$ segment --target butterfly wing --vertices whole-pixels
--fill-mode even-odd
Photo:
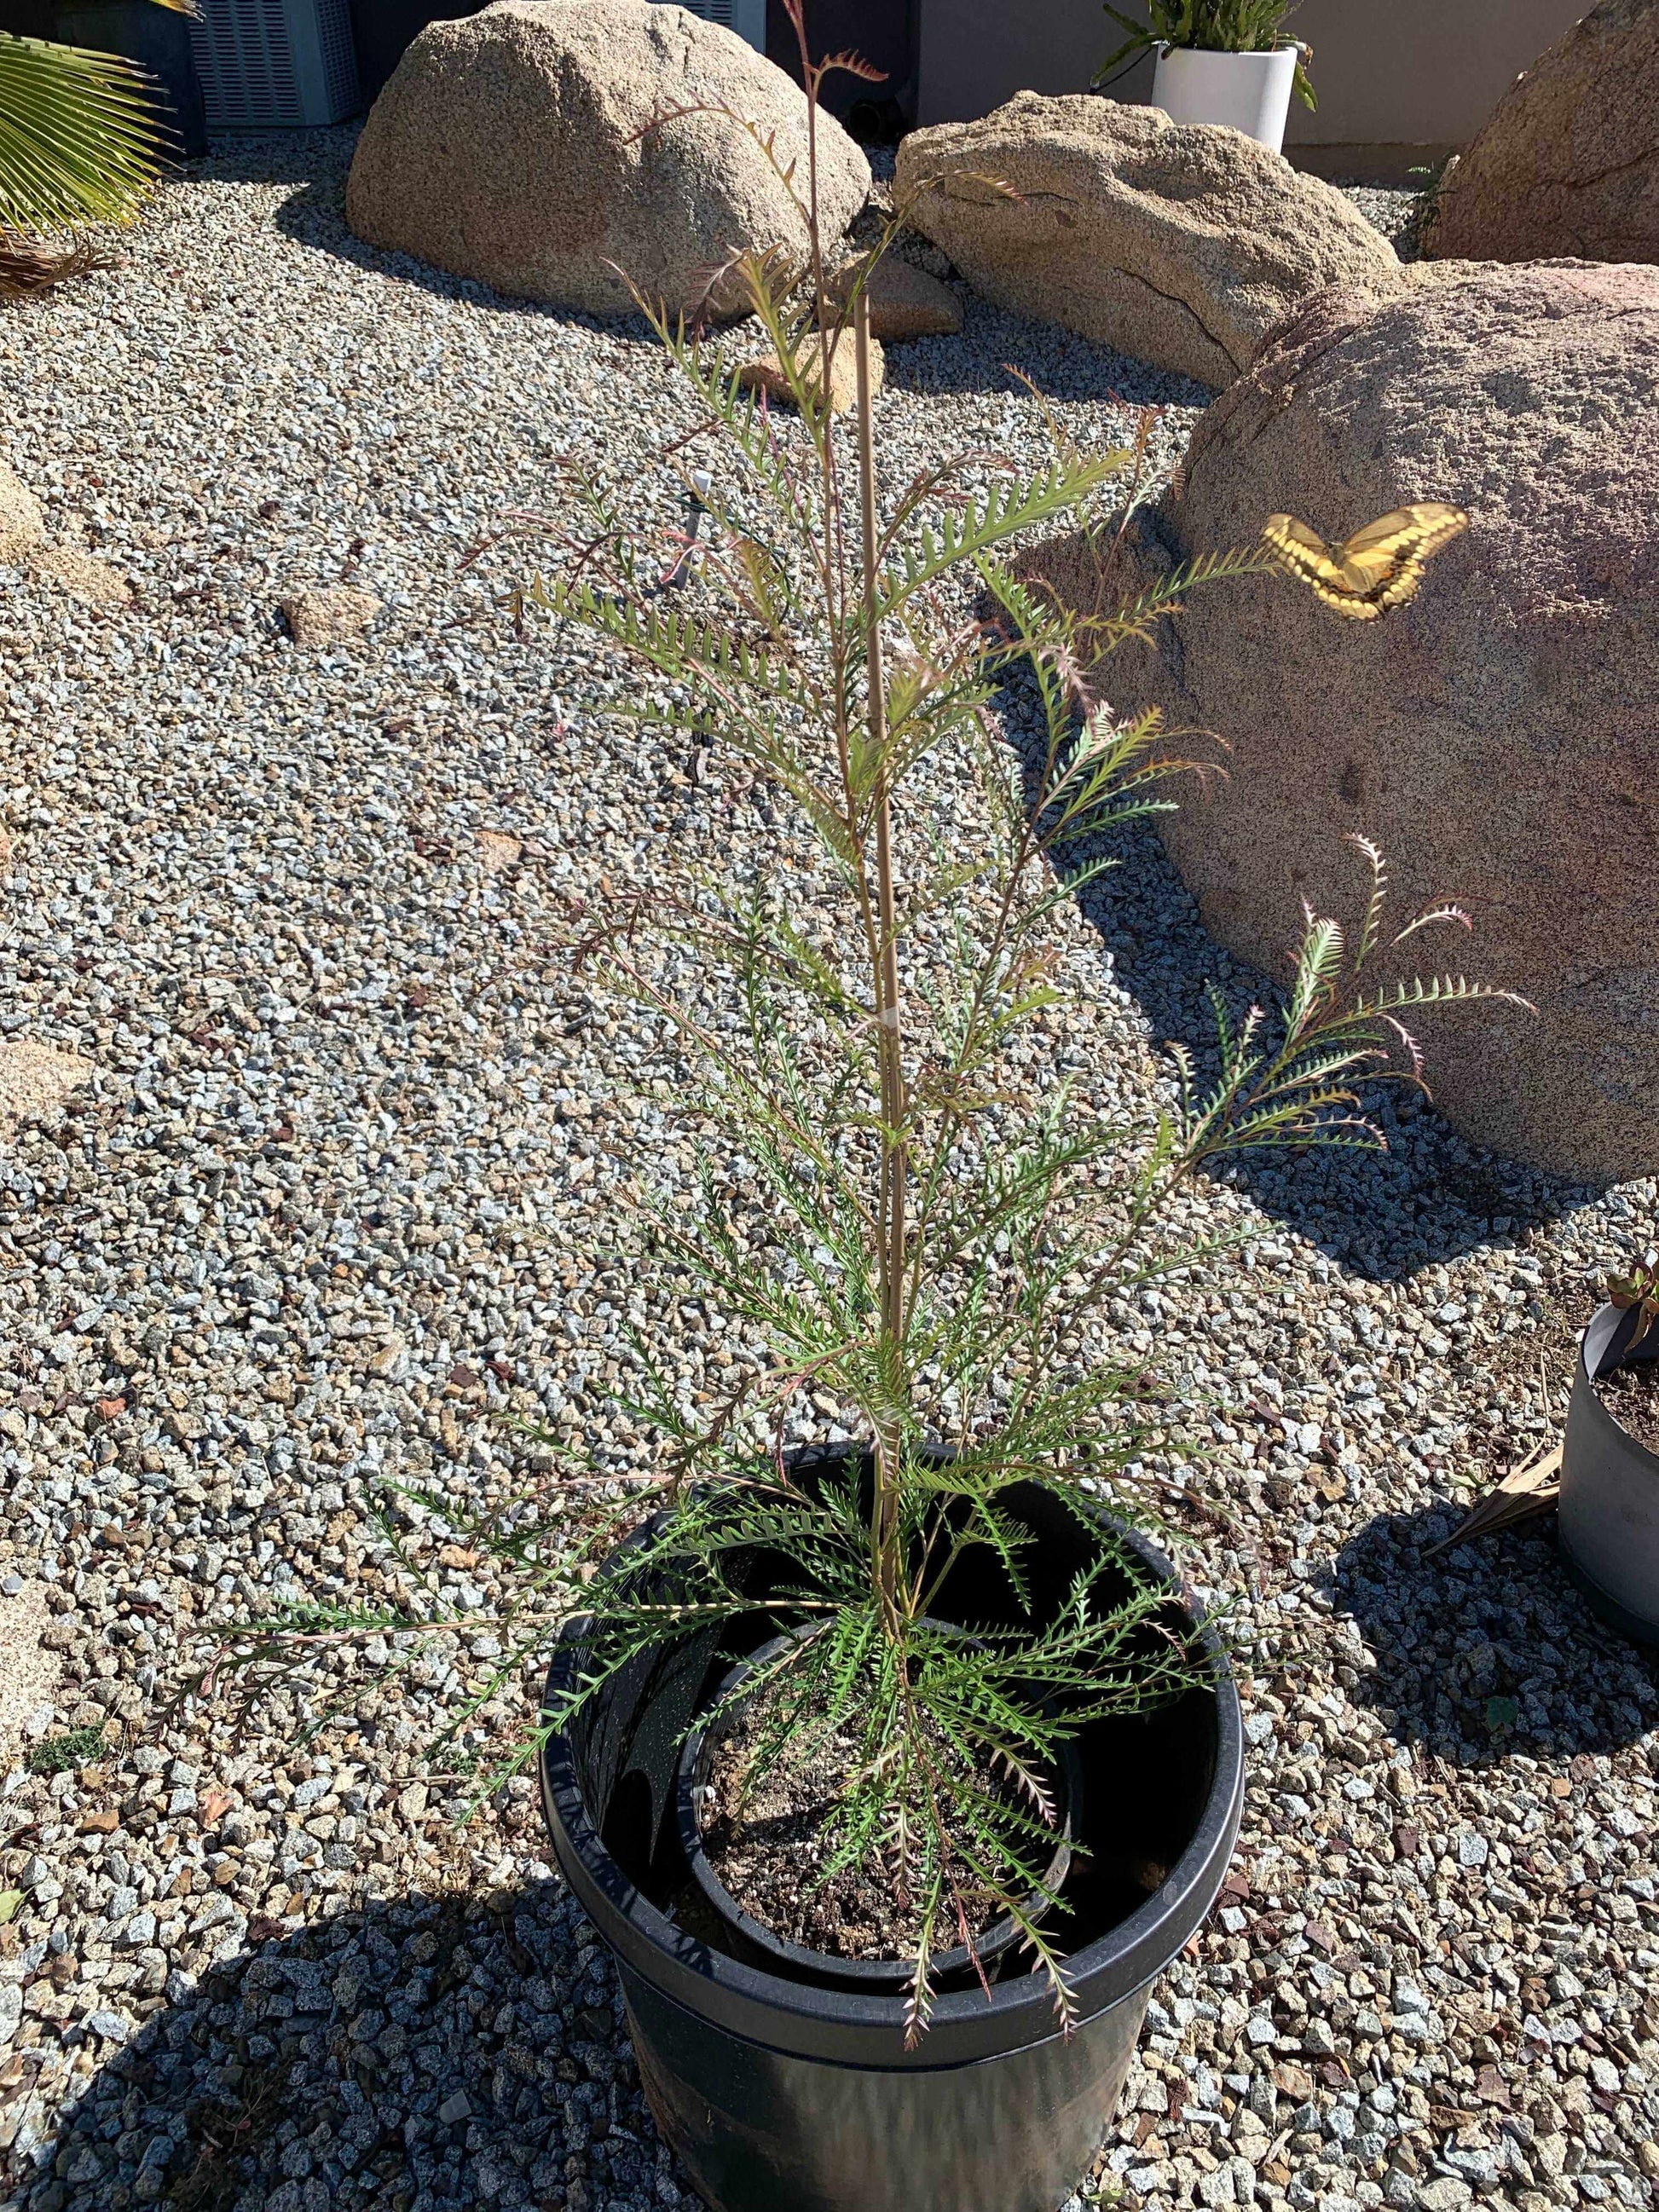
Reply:
[[[1425,564],[1421,558],[1411,558],[1403,562],[1396,571],[1367,604],[1379,615],[1407,603],[1415,596],[1425,573]]]
[[[1322,602],[1355,619],[1373,619],[1381,611],[1355,592],[1346,580],[1337,551],[1308,526],[1289,514],[1270,515],[1263,529],[1263,538],[1287,573],[1307,584]]]
[[[1317,586],[1340,584],[1340,573],[1334,550],[1315,532],[1290,514],[1280,514],[1269,516],[1262,532],[1263,538],[1289,574]]]
[[[1328,545],[1307,526],[1287,514],[1270,517],[1262,534],[1286,571],[1307,583],[1322,602],[1352,619],[1370,620],[1410,600],[1418,590],[1428,560],[1469,526],[1466,512],[1443,502],[1425,502],[1394,510],[1362,528],[1340,545]]]
[[[1401,571],[1413,563],[1420,567],[1469,525],[1466,512],[1442,502],[1425,502],[1395,509],[1361,529],[1332,551],[1342,570],[1344,581],[1358,592],[1369,595],[1388,588]]]

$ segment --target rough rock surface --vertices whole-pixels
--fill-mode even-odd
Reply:
[[[830,413],[843,414],[857,405],[857,373],[854,347],[850,332],[843,331],[831,348],[830,365]],[[765,392],[769,398],[793,404],[793,396],[778,354],[769,349],[741,364],[738,380],[747,388]],[[810,335],[805,342],[807,389],[816,392],[821,380],[822,364],[821,349],[816,337]],[[884,356],[879,341],[872,340],[870,373],[872,398],[880,394],[885,380]]]
[[[0,1042],[0,1139],[9,1139],[23,1121],[52,1121],[76,1089],[92,1075],[93,1063],[82,1056],[25,1038],[14,1038]],[[9,841],[1,841],[0,860],[9,857],[11,848]]]
[[[21,1583],[13,1589],[0,1588],[0,1759],[14,1753],[34,1722],[36,1733],[44,1735],[52,1720],[53,1695],[59,1687],[63,1667],[57,1653],[45,1640],[53,1621],[44,1583]]]
[[[0,561],[14,563],[46,540],[43,514],[38,501],[9,467],[0,462]]]
[[[349,586],[337,586],[301,592],[281,601],[281,608],[295,642],[302,647],[323,647],[357,636],[368,629],[381,611],[381,601],[371,592]]]
[[[1399,279],[1396,253],[1335,187],[1296,171],[1280,156],[1230,129],[1176,125],[1159,111],[1087,96],[1044,97],[1027,91],[979,122],[944,125],[911,133],[899,148],[894,191],[900,203],[915,194],[909,220],[948,253],[974,288],[1004,307],[1047,319],[1153,363],[1223,387],[1245,366],[1265,332],[1313,292],[1336,282],[1389,287]]]
[[[429,25],[414,42],[374,106],[359,143],[348,186],[347,219],[357,236],[514,295],[605,314],[632,309],[629,278],[647,298],[692,312],[704,303],[712,277],[734,250],[803,245],[805,230],[793,198],[738,116],[775,138],[780,160],[805,159],[806,103],[792,80],[728,29],[648,0],[500,0],[474,17]],[[819,118],[820,199],[830,238],[838,237],[864,203],[871,182],[867,161],[839,125]],[[737,311],[742,300],[729,283],[708,301],[715,312]]]
[[[957,335],[964,326],[962,301],[951,286],[908,259],[890,252],[876,265],[866,288],[872,334],[884,343],[900,343],[930,337]],[[836,297],[854,280],[855,264],[830,287]]]
[[[1470,508],[1473,528],[1438,557],[1416,602],[1374,623],[1344,621],[1289,580],[1255,579],[1197,592],[1152,653],[1115,656],[1105,681],[1120,710],[1158,699],[1175,722],[1218,730],[1233,747],[1229,779],[1203,804],[1169,818],[1166,840],[1211,928],[1236,951],[1277,969],[1304,896],[1324,902],[1349,875],[1340,840],[1363,832],[1385,848],[1403,902],[1456,896],[1474,913],[1477,942],[1450,947],[1453,964],[1520,988],[1540,1012],[1431,1022],[1435,1096],[1455,1122],[1497,1150],[1584,1180],[1614,1180],[1659,1164],[1659,963],[1650,924],[1659,801],[1659,270],[1565,264],[1474,269],[1381,304],[1339,291],[1312,305],[1203,417],[1176,485],[1139,537],[1138,558],[1152,563],[1253,539],[1268,512],[1287,508],[1332,538],[1408,500],[1444,497]],[[1036,557],[1074,602],[1099,585],[1076,544]],[[1433,957],[1415,940],[1407,973]]]
[[[114,565],[70,545],[48,545],[33,551],[29,564],[33,574],[49,577],[86,605],[104,607],[125,605],[132,596],[127,578]]]
[[[1659,260],[1659,0],[1604,0],[1516,80],[1467,150],[1449,169],[1428,217],[1424,250],[1437,258],[1523,261],[1565,256],[1613,262]]]

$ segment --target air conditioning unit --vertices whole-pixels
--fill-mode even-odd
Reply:
[[[766,0],[677,0],[689,13],[731,28],[762,53],[766,50]],[[675,0],[659,0],[659,4],[673,4]]]
[[[331,125],[353,115],[361,103],[348,0],[199,0],[199,14],[190,27],[210,132]]]

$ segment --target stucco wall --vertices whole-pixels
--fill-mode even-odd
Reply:
[[[1320,108],[1314,113],[1292,106],[1291,144],[1455,146],[1467,142],[1517,74],[1583,15],[1589,0],[1304,0],[1289,27],[1313,46]],[[964,119],[985,113],[1021,88],[1052,93],[1083,90],[1117,39],[1097,0],[921,0],[920,121]],[[1150,94],[1151,65],[1143,64],[1111,90],[1116,99],[1145,99]]]

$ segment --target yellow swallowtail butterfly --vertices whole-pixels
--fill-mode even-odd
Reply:
[[[1357,532],[1342,544],[1330,544],[1291,515],[1270,515],[1262,532],[1264,539],[1286,573],[1304,581],[1324,604],[1349,618],[1371,621],[1415,596],[1428,560],[1469,526],[1466,511],[1442,502],[1425,502],[1394,510]]]

